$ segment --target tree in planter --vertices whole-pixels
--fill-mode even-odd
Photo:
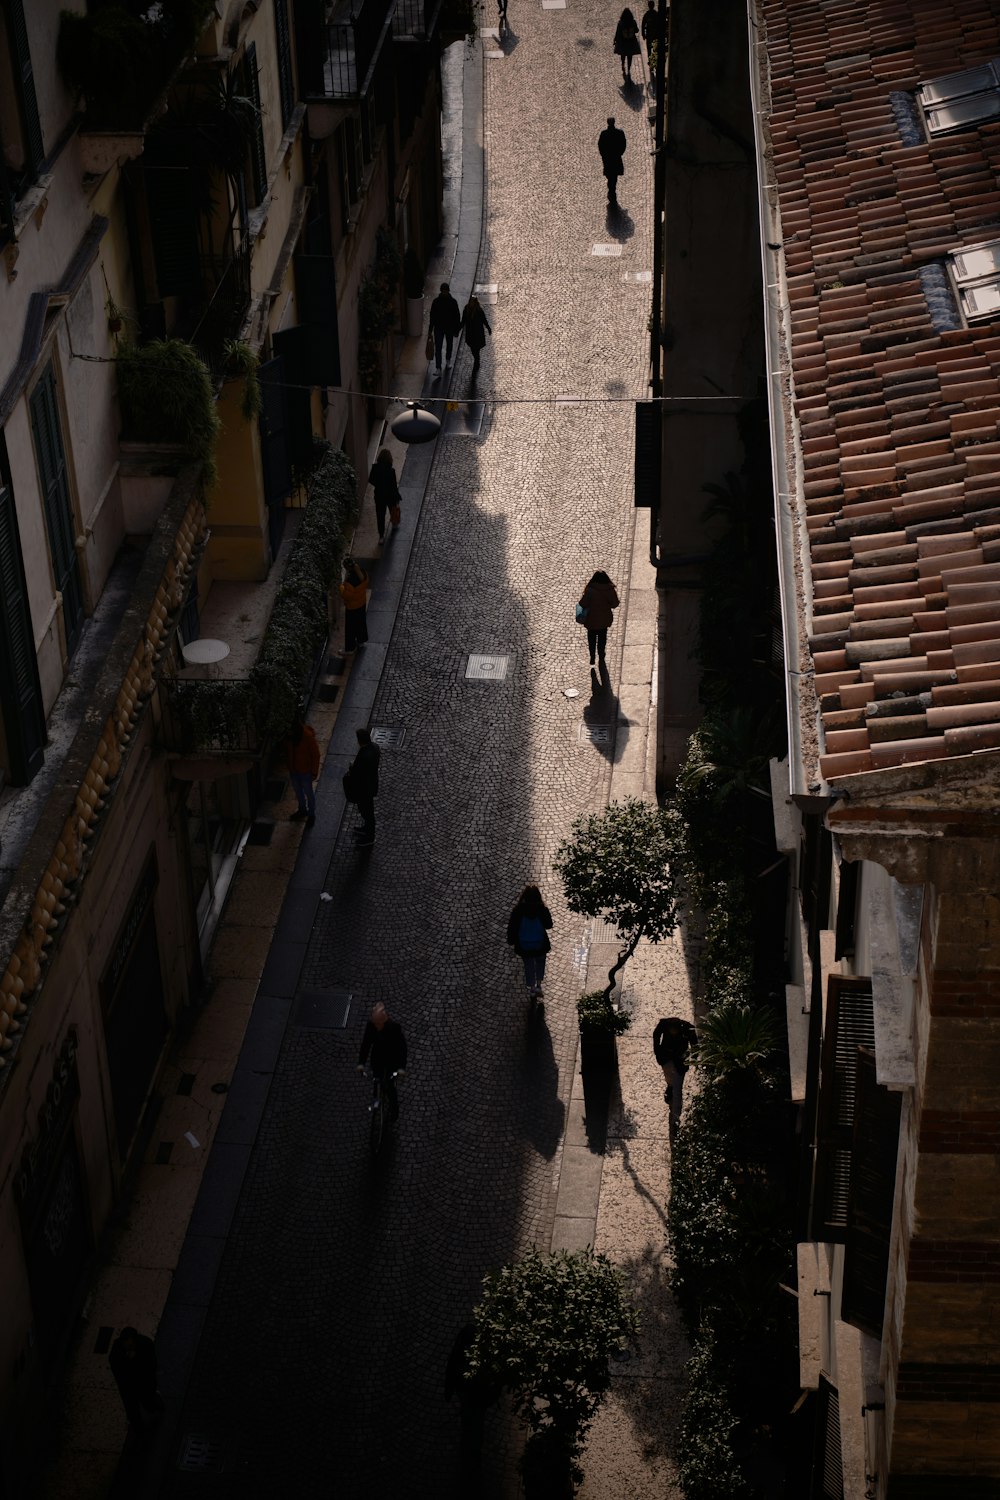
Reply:
[[[560,845],[553,865],[562,881],[570,911],[606,921],[616,928],[624,943],[609,973],[604,995],[609,1006],[618,975],[643,937],[656,943],[674,932],[676,921],[674,869],[682,846],[682,829],[673,809],[632,799],[610,804],[603,814],[584,816],[574,821],[571,839]]]
[[[532,1470],[543,1467],[549,1482],[560,1473],[582,1478],[577,1460],[580,1446],[610,1384],[610,1358],[638,1334],[639,1316],[629,1300],[623,1274],[594,1250],[543,1254],[533,1247],[521,1261],[485,1277],[482,1300],[475,1311],[475,1336],[470,1347],[468,1365],[470,1379],[480,1375],[508,1389],[515,1412],[530,1430],[524,1465],[526,1477],[539,1478]]]
[[[165,339],[139,345],[129,341],[120,341],[115,361],[119,401],[126,437],[140,441],[180,445],[191,460],[203,462],[207,484],[214,482],[214,450],[220,424],[209,370],[193,347],[181,339]]]

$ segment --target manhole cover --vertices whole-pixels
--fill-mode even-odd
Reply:
[[[583,404],[582,396],[572,394],[562,394],[555,397],[556,404],[567,406],[577,406]]]
[[[221,1440],[215,1439],[205,1434],[193,1433],[185,1436],[182,1441],[177,1468],[184,1472],[223,1472],[225,1465],[225,1445]]]
[[[620,243],[595,243],[592,247],[592,256],[605,257],[617,257],[621,255],[622,251],[622,247]]]
[[[580,742],[605,745],[611,743],[611,725],[581,724],[579,731]]]
[[[352,993],[341,989],[327,989],[318,991],[301,991],[298,996],[292,1018],[293,1024],[312,1029],[346,1029],[352,1001]]]
[[[494,655],[472,654],[469,658],[465,675],[466,679],[500,681],[506,678],[510,659],[509,655]]]
[[[443,422],[441,436],[448,437],[478,436],[482,428],[485,412],[485,403],[481,400],[474,400],[450,406]]]
[[[547,10],[566,9],[566,0],[541,0],[541,8]]]
[[[371,730],[371,740],[381,749],[397,749],[401,747],[405,739],[406,731],[405,725],[384,725],[374,726]]]
[[[622,274],[622,278],[623,282],[628,283],[647,284],[652,282],[652,271],[629,271]]]

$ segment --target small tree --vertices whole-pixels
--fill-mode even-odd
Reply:
[[[673,869],[682,846],[682,833],[675,811],[636,799],[613,803],[601,814],[580,817],[573,825],[573,837],[558,848],[553,866],[562,881],[570,911],[604,920],[615,927],[624,943],[608,976],[605,998],[609,1004],[618,974],[643,938],[656,942],[672,934],[676,925],[675,887]]]
[[[528,1426],[532,1444],[561,1450],[574,1470],[580,1442],[593,1420],[610,1383],[610,1358],[638,1333],[638,1314],[629,1300],[623,1274],[594,1250],[543,1254],[533,1247],[522,1260],[485,1277],[482,1300],[474,1312],[476,1331],[469,1353],[468,1379],[483,1375],[509,1391],[514,1410]]]

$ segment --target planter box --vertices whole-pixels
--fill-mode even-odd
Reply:
[[[617,1054],[616,1037],[614,1032],[587,1027],[580,1030],[581,1066],[584,1072],[611,1074],[617,1066]]]

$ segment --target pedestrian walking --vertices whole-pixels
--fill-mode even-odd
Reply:
[[[616,28],[613,46],[614,53],[619,56],[621,61],[623,81],[631,81],[632,60],[640,53],[639,36],[639,26],[631,10],[627,6],[622,12]]]
[[[595,666],[595,652],[601,664],[605,664],[607,632],[613,621],[613,610],[619,607],[620,602],[615,587],[606,572],[599,570],[593,574],[579,601],[578,610],[582,610],[581,622],[586,626],[590,665]]]
[[[491,326],[477,297],[473,295],[469,300],[462,314],[461,324],[467,346],[473,355],[473,364],[472,373],[474,379],[479,370],[481,351],[485,345],[487,333],[492,334]]]
[[[157,1357],[153,1340],[139,1333],[133,1326],[123,1328],[111,1348],[109,1355],[109,1363],[119,1391],[130,1426],[140,1435],[146,1431],[146,1416],[152,1417],[163,1409],[163,1402],[157,1388]]]
[[[352,556],[344,559],[345,577],[339,590],[345,605],[345,651],[351,653],[367,642],[366,606],[369,580],[366,572]]]
[[[391,453],[383,447],[379,452],[369,474],[369,480],[373,488],[379,542],[383,543],[385,538],[386,520],[388,514],[394,528],[399,526],[401,518],[400,495]]]
[[[510,914],[507,929],[507,941],[523,961],[526,988],[531,1001],[542,998],[546,956],[552,946],[547,932],[553,927],[551,913],[544,903],[539,888],[535,885],[527,885]]]
[[[461,316],[457,301],[450,295],[449,283],[441,283],[439,295],[432,301],[430,312],[429,325],[434,341],[434,355],[436,372],[440,374],[442,370],[442,347],[445,347],[445,365],[449,367],[452,361],[454,341],[461,328]]]
[[[646,47],[647,60],[651,59],[653,45],[657,42],[659,33],[658,16],[656,6],[656,0],[647,0],[647,8],[642,18],[641,27],[641,35]]]
[[[660,1018],[653,1034],[653,1046],[655,1059],[662,1069],[666,1086],[663,1095],[669,1106],[671,1128],[676,1130],[681,1116],[683,1081],[687,1070],[689,1053],[697,1038],[694,1027],[688,1022],[678,1017]]]
[[[447,1359],[444,1388],[446,1399],[458,1398],[461,1424],[460,1453],[460,1478],[466,1486],[476,1484],[481,1478],[482,1455],[486,1410],[499,1398],[500,1388],[491,1375],[481,1369],[469,1376],[469,1353],[476,1334],[475,1322],[470,1321],[459,1329]],[[466,1489],[465,1494],[478,1492]]]
[[[507,29],[508,25],[508,0],[497,0],[498,10],[498,28],[501,32]]]
[[[314,826],[316,808],[314,783],[319,773],[320,763],[320,751],[313,727],[305,723],[301,714],[296,714],[288,737],[287,748],[287,760],[290,776],[299,807],[291,816],[291,821],[305,821],[308,827]]]
[[[597,143],[603,166],[603,173],[607,180],[608,202],[617,207],[617,181],[624,172],[624,154],[627,144],[625,132],[615,125],[615,117],[608,117],[607,126],[599,135]]]
[[[384,1003],[378,1001],[373,1007],[362,1038],[357,1067],[357,1073],[363,1073],[366,1065],[370,1065],[372,1074],[380,1079],[389,1107],[389,1118],[394,1121],[398,1118],[399,1108],[394,1076],[404,1076],[407,1060],[407,1042],[400,1024],[390,1017]]]
[[[374,843],[376,830],[374,802],[379,790],[379,769],[381,753],[378,746],[373,742],[368,728],[363,727],[356,730],[359,749],[344,778],[344,790],[348,800],[356,804],[363,820],[363,828],[356,831],[355,836],[358,846],[369,846]]]

